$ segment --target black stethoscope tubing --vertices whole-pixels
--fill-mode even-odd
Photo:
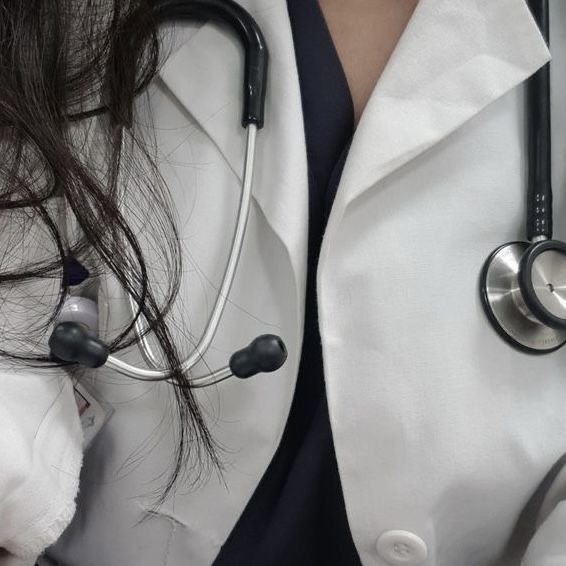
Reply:
[[[527,131],[528,153],[528,179],[526,235],[530,242],[536,241],[541,237],[550,240],[552,236],[552,190],[551,175],[552,171],[551,160],[551,111],[550,88],[550,63],[547,63],[530,78],[527,84]],[[530,0],[531,11],[547,44],[550,44],[549,23],[549,5],[548,0]]]

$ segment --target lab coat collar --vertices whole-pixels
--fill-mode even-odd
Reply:
[[[420,0],[407,28],[371,96],[356,131],[335,204],[336,214],[379,181],[446,137],[490,104],[531,75],[549,59],[548,49],[524,0]]]
[[[446,137],[492,102],[526,79],[549,59],[549,53],[524,0],[420,0],[411,20],[370,98],[355,134],[337,194],[329,227],[336,224],[347,205],[382,179]],[[254,16],[264,31],[271,54],[265,128],[258,137],[257,169],[254,196],[269,223],[288,249],[299,285],[304,276],[306,252],[308,203],[307,171],[300,94],[286,0],[241,0],[241,5]],[[242,174],[245,131],[239,126],[241,113],[243,60],[237,39],[207,22],[167,60],[160,73],[161,78],[178,100],[215,142],[236,175]]]

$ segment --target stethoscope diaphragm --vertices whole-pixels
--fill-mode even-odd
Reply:
[[[486,260],[480,279],[481,298],[485,311],[494,327],[502,337],[514,346],[531,353],[548,353],[556,350],[566,344],[566,244],[552,240],[532,244],[528,242],[511,242],[498,247]]]

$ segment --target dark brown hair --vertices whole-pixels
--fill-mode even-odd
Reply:
[[[0,321],[1,326],[0,356],[35,366],[53,365],[45,345],[58,313],[69,292],[64,275],[66,261],[71,256],[88,265],[94,275],[105,273],[115,278],[134,299],[155,337],[166,361],[176,397],[180,425],[174,469],[164,494],[169,492],[183,469],[202,471],[206,463],[217,463],[214,446],[189,385],[188,377],[180,371],[180,354],[175,344],[166,317],[178,293],[181,269],[181,255],[167,191],[147,149],[133,132],[134,100],[144,91],[156,73],[159,60],[159,44],[152,0],[0,0],[0,231]],[[127,175],[129,188],[151,213],[151,244],[168,275],[167,287],[155,293],[136,230],[123,215],[118,201],[123,197],[120,179]],[[112,353],[134,344],[133,321],[110,340]],[[65,202],[73,227],[64,235],[53,206],[54,196]],[[136,158],[125,152],[124,134]],[[35,249],[30,249],[30,234],[34,235]],[[138,173],[151,168],[153,175]],[[20,306],[22,317],[13,316]]]

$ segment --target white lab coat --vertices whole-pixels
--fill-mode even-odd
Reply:
[[[330,418],[348,519],[363,566],[418,564],[426,566],[489,566],[500,558],[525,505],[554,463],[566,452],[566,349],[541,357],[514,351],[489,325],[479,300],[478,277],[484,260],[497,245],[524,237],[525,191],[524,81],[550,57],[523,0],[421,0],[366,108],[353,141],[325,235],[318,272],[320,326]],[[243,510],[278,446],[290,407],[299,362],[303,321],[307,247],[308,187],[300,92],[285,0],[241,0],[265,31],[271,55],[265,129],[260,132],[253,207],[241,265],[219,334],[205,361],[211,367],[224,365],[230,353],[265,331],[282,335],[290,354],[282,370],[245,381],[232,380],[198,394],[213,434],[222,449],[225,472],[204,477],[196,486],[183,486],[155,512],[153,495],[163,486],[170,469],[173,439],[168,385],[140,384],[103,369],[91,381],[92,388],[115,408],[114,415],[86,453],[75,521],[50,554],[65,566],[210,566]],[[158,144],[160,167],[178,208],[186,265],[183,311],[195,335],[202,328],[222,275],[239,193],[244,133],[239,127],[242,63],[238,42],[211,24],[179,26],[173,51],[140,108],[149,103]],[[566,104],[561,93],[566,66],[566,5],[552,1],[554,68],[554,173],[556,236],[566,239],[566,161]],[[566,564],[564,504],[547,504],[524,564],[531,566]],[[125,318],[124,296],[109,283],[109,332]],[[71,478],[80,459],[75,425],[56,430],[53,437],[66,433],[73,453],[66,465]],[[72,506],[72,489],[51,499],[51,514]],[[33,450],[33,462],[51,449],[50,436]],[[29,463],[30,478],[41,477],[43,470]],[[62,478],[53,476],[53,494]]]

